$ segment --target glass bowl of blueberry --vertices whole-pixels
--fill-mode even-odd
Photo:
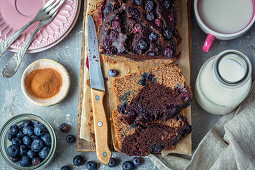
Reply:
[[[1,155],[8,164],[12,167],[16,169],[26,170],[31,169],[35,169],[45,167],[53,159],[56,148],[56,137],[53,129],[49,123],[40,117],[36,115],[32,114],[21,114],[14,117],[7,121],[4,125],[0,133],[0,141],[1,147],[0,151]]]

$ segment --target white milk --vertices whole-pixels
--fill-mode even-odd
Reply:
[[[198,8],[199,14],[203,22],[211,29],[217,32],[224,33],[234,33],[239,31],[246,27],[249,23],[252,17],[253,13],[253,7],[252,0],[199,0]]]
[[[200,71],[196,81],[195,92],[195,96],[197,101],[203,109],[209,112],[214,114],[223,115],[231,112],[245,99],[249,92],[251,85],[251,75],[248,81],[243,83],[240,87],[234,87],[228,86],[220,82],[218,78],[215,76],[214,63],[216,57],[212,57],[203,65]],[[220,62],[218,67],[219,73],[222,77],[224,79],[231,82],[236,82],[241,80],[245,76],[246,72],[246,68],[244,67],[235,60],[228,58],[236,55],[238,58],[238,55],[234,54],[229,54],[222,58]]]

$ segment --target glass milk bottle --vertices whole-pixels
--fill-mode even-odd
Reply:
[[[251,75],[252,71],[252,67],[249,59],[242,53],[238,51],[232,50],[227,50],[214,57],[211,58],[204,63],[200,71],[196,80],[195,91],[195,96],[197,101],[202,108],[208,112],[213,114],[220,115],[224,115],[229,113],[233,111],[247,96],[250,90],[252,81]]]

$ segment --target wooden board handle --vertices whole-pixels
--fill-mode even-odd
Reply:
[[[104,164],[108,165],[109,161],[111,157],[111,152],[109,148],[108,141],[108,127],[106,115],[104,108],[103,102],[103,98],[105,93],[106,92],[97,90],[92,89],[91,91],[92,97],[93,115],[94,119],[95,135],[96,152],[98,160]]]

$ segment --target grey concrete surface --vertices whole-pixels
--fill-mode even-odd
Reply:
[[[70,134],[76,134],[78,105],[78,88],[81,50],[82,36],[82,16],[81,14],[76,24],[70,34],[62,41],[54,47],[46,51],[34,54],[27,54],[19,70],[15,76],[9,79],[0,78],[0,127],[1,129],[5,122],[13,116],[23,113],[34,113],[46,119],[54,127],[57,137],[57,149],[55,158],[47,168],[48,169],[56,170],[65,165],[70,165],[74,169],[78,169],[72,165],[72,160],[75,155],[80,154],[84,156],[88,160],[92,160],[97,161],[95,153],[80,153],[76,152],[75,144],[67,144],[65,141],[66,134],[61,133],[58,129],[59,125],[64,122],[71,124],[72,128]],[[43,58],[50,58],[64,65],[67,69],[71,78],[71,88],[68,95],[64,101],[56,105],[48,107],[39,107],[29,102],[24,96],[21,90],[20,82],[22,74],[26,67],[34,61]],[[193,37],[192,42],[191,85],[194,89],[195,80],[199,70],[203,63],[210,57],[219,53],[224,50],[231,49],[239,50],[247,55],[251,60],[253,65],[253,69],[255,69],[255,60],[254,56],[255,50],[255,29],[254,31],[255,26],[252,27],[249,32],[240,38],[229,41],[220,41],[216,40],[210,52],[205,54],[201,49],[206,36],[200,29],[197,24],[193,14],[192,29],[193,29],[192,34]],[[215,116],[205,112],[198,106],[195,100],[192,101],[192,117],[193,131],[192,135],[193,145],[193,151],[197,148],[198,144],[211,127],[216,123],[220,116]],[[0,71],[11,56],[12,52],[8,52],[0,58]],[[154,165],[150,161],[146,159],[145,164],[138,169],[147,169],[145,170],[155,169]],[[126,160],[131,160],[131,158],[121,154],[113,154],[113,157],[120,158],[121,162],[120,164]],[[0,169],[12,169],[0,157]],[[113,169],[103,165],[100,165],[99,169]],[[85,169],[85,165],[79,168],[81,169]],[[116,169],[120,169],[122,167],[118,166]]]

